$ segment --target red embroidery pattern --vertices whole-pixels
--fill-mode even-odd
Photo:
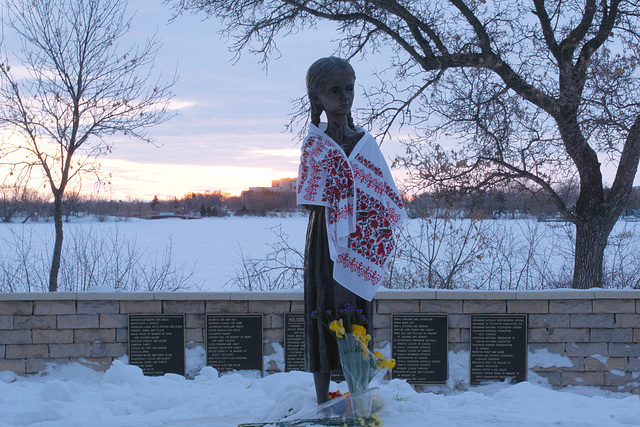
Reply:
[[[381,195],[385,195],[395,203],[398,208],[403,208],[404,206],[402,200],[389,185],[369,174],[363,169],[354,164],[352,168],[354,174],[354,178],[358,179],[370,189]]]
[[[381,282],[382,278],[381,274],[377,271],[373,270],[368,267],[364,267],[363,263],[356,260],[350,257],[345,253],[338,255],[337,261],[345,267],[343,268],[348,268],[352,273],[356,273],[358,276],[363,277],[366,281],[370,282],[372,286],[377,286]]]
[[[390,221],[389,213],[383,203],[374,197],[365,193],[359,192],[357,200],[356,223],[356,230],[350,234],[348,241],[349,248],[368,260],[381,267],[383,267],[389,255],[395,246],[393,238],[392,226],[396,225]]]
[[[390,210],[389,208],[385,214],[386,215],[388,215],[390,221],[389,221],[394,227],[400,222],[401,218],[400,212],[396,212],[392,207]]]
[[[385,188],[386,195],[395,203],[398,208],[402,209],[404,208],[404,204],[402,200],[396,192],[388,185],[386,185]]]
[[[342,277],[353,277],[353,291],[357,293],[364,286],[379,287],[384,273],[384,265],[395,246],[392,230],[403,217],[403,203],[393,186],[392,179],[384,165],[384,160],[373,140],[367,141],[372,146],[366,145],[351,161],[330,139],[314,131],[304,142],[299,177],[298,200],[327,205],[327,223],[329,233],[335,238],[335,268],[340,269]]]
[[[326,149],[331,149],[330,143],[320,138],[311,136],[305,141],[301,159],[300,177],[298,187],[298,194],[305,190],[304,197],[307,200],[313,200],[317,194],[317,192],[321,178],[320,171],[323,171],[322,163],[316,160],[321,152]],[[308,173],[310,168],[311,174]]]
[[[380,177],[384,177],[383,176],[382,170],[378,167],[377,167],[370,161],[366,159],[361,155],[363,154],[359,154],[356,156],[356,160],[357,160],[366,167],[375,173],[375,174]]]
[[[377,193],[381,195],[384,194],[384,183],[371,175],[365,170],[361,168],[354,164],[352,168],[355,176],[358,180]]]
[[[326,172],[327,180],[322,196],[322,201],[330,203],[335,206],[342,200],[353,197],[353,180],[350,171],[350,166],[348,161],[340,151],[332,148],[329,151],[322,162],[323,168]]]
[[[298,194],[302,193],[303,189],[306,189],[304,197],[308,200],[312,200],[317,193],[317,189],[319,185],[318,182],[320,178],[316,168],[317,164],[314,160],[309,149],[313,145],[315,138],[310,136],[306,141],[302,151],[299,181],[297,188]],[[311,168],[312,175],[309,178],[309,166],[313,166]],[[308,184],[307,181],[311,181]]]
[[[328,220],[331,225],[340,220],[346,220],[353,211],[353,204],[347,203],[345,206],[333,208],[329,210],[329,215]]]

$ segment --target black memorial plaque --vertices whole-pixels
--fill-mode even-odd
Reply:
[[[448,320],[447,315],[435,314],[393,314],[392,319],[392,356],[396,361],[396,366],[392,371],[393,377],[405,379],[411,384],[424,384],[445,383],[448,377]]]
[[[305,371],[305,350],[306,352],[305,341],[304,314],[291,313],[293,314],[285,314],[285,373],[294,370]],[[331,380],[338,383],[345,381],[344,375],[340,366],[332,371]]]
[[[285,372],[296,370],[297,371],[305,371],[305,341],[304,318],[304,314],[294,314],[288,313],[284,315],[285,337],[285,346],[284,350],[285,354]]]
[[[220,372],[224,372],[236,370],[256,370],[263,371],[263,331],[262,327],[263,321],[262,314],[216,314],[207,316],[207,329],[206,333],[207,343],[207,365],[215,368]]]
[[[521,382],[526,380],[527,366],[527,315],[489,314],[491,315],[471,315],[470,344],[470,385],[476,385],[489,381],[503,381],[508,378],[515,382]]]
[[[160,376],[170,372],[185,376],[185,349],[184,338],[185,334],[184,315],[129,315],[129,364],[139,366],[145,375],[154,376]]]

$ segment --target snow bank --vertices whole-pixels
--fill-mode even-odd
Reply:
[[[52,365],[39,376],[19,377],[12,373],[0,372],[0,426],[90,426],[94,427],[145,426],[189,426],[232,427],[239,423],[282,419],[288,415],[315,408],[315,394],[311,374],[300,372],[280,373],[261,378],[251,373],[229,373],[221,375],[212,367],[203,367],[192,381],[172,374],[161,377],[145,377],[138,368],[116,360],[107,372],[102,373],[76,363],[67,365]],[[462,391],[449,390],[439,394],[416,392],[406,381],[395,379],[390,381],[376,380],[378,398],[383,406],[380,413],[386,427],[398,427],[436,425],[440,427],[481,426],[497,427],[562,425],[567,426],[624,426],[640,424],[640,397],[628,394],[608,394],[595,388],[582,388],[581,392],[555,391],[547,387],[529,382],[513,385],[498,383]],[[459,381],[469,354],[451,354],[452,382]],[[346,389],[346,383],[332,384],[332,390]]]

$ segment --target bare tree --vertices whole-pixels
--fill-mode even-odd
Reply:
[[[640,4],[635,0],[531,1],[493,0],[337,0],[177,0],[178,9],[197,9],[226,23],[223,33],[231,38],[231,50],[256,52],[265,63],[276,50],[276,35],[291,35],[322,20],[336,21],[341,55],[351,58],[371,52],[390,51],[389,69],[381,72],[379,86],[365,93],[371,101],[367,117],[384,134],[397,125],[410,124],[416,126],[419,138],[408,146],[408,155],[398,162],[414,171],[415,182],[424,186],[445,182],[476,187],[514,180],[535,191],[546,192],[566,219],[577,226],[573,288],[602,287],[602,263],[607,239],[630,194],[640,158],[640,88],[638,61]],[[573,173],[580,191],[576,204],[570,204],[556,191],[555,183]],[[606,161],[618,168],[609,192],[605,192],[601,163]],[[459,141],[461,148],[453,152],[436,145],[436,137]]]
[[[16,184],[11,185],[0,185],[0,220],[4,223],[10,223],[16,214],[20,213],[24,206],[28,201],[31,195],[31,191],[27,187]]]
[[[170,89],[176,78],[163,82],[162,76],[153,74],[153,65],[159,42],[153,36],[141,47],[120,48],[119,43],[129,30],[131,19],[127,14],[125,0],[10,0],[7,5],[9,26],[19,37],[22,45],[19,58],[27,74],[16,77],[7,62],[0,66],[0,73],[2,77],[0,119],[6,131],[13,133],[3,143],[0,160],[15,176],[28,177],[38,170],[50,190],[54,201],[55,240],[49,279],[49,291],[56,291],[63,241],[63,202],[66,190],[88,173],[100,173],[96,158],[108,154],[114,146],[109,137],[117,133],[148,142],[152,141],[147,131],[148,127],[164,122],[169,116],[167,109],[171,96]]]
[[[235,276],[226,282],[225,286],[233,286],[245,291],[263,291],[288,290],[303,287],[303,272],[304,254],[289,243],[289,236],[282,230],[282,226],[276,226],[271,229],[278,239],[275,243],[269,244],[271,251],[263,258],[247,258],[240,249],[241,261],[234,266]]]

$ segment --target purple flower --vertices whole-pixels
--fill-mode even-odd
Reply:
[[[344,306],[344,308],[340,310],[340,313],[350,313],[354,311],[355,311],[355,307],[348,303],[347,302]]]
[[[311,318],[314,318],[314,320],[317,316],[317,310],[313,310],[313,312],[311,314]]]

